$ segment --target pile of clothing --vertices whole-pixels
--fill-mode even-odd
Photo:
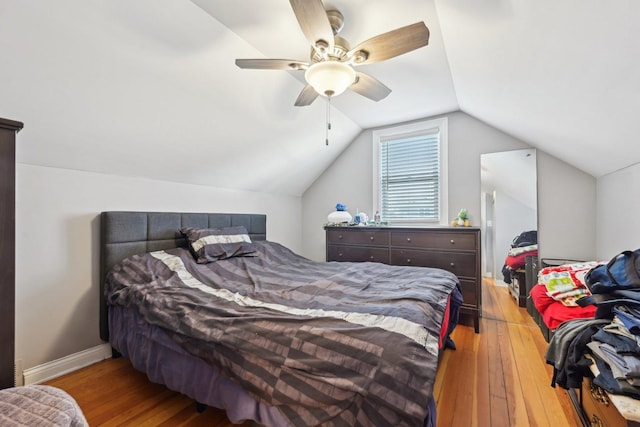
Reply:
[[[626,251],[615,257],[607,264],[599,263],[583,274],[583,283],[589,292],[573,301],[584,308],[591,307],[595,309],[595,318],[587,319],[575,319],[562,322],[556,329],[545,356],[547,362],[555,367],[551,386],[559,385],[564,388],[579,388],[584,376],[593,374],[591,366],[594,362],[597,368],[593,383],[612,394],[620,394],[640,399],[640,280],[640,250]]]
[[[620,306],[613,309],[616,313],[612,319],[575,319],[564,322],[557,328],[545,355],[546,362],[554,367],[552,386],[558,385],[566,389],[580,387],[583,377],[592,375],[590,365],[595,362],[598,373],[593,379],[593,383],[610,393],[625,395],[640,399],[640,310],[626,306]]]
[[[614,308],[615,314],[611,322],[605,325],[592,336],[591,342],[587,345],[592,354],[600,374],[594,378],[594,383],[611,393],[628,395],[640,399],[640,358],[640,310],[626,306],[618,306]]]

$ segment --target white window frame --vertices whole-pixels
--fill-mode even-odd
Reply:
[[[443,117],[404,125],[374,130],[372,139],[373,145],[373,207],[372,212],[380,211],[380,144],[383,142],[431,132],[437,128],[439,131],[439,176],[439,221],[423,219],[394,221],[392,225],[448,225],[448,117]]]

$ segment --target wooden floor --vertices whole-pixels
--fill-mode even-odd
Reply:
[[[480,326],[480,334],[475,334],[471,326],[458,326],[452,335],[457,347],[456,351],[448,350],[442,356],[434,391],[438,407],[438,427],[476,426],[481,427],[515,427],[538,426],[569,427],[578,425],[565,390],[550,388],[551,367],[544,362],[543,355],[547,345],[537,327],[525,310],[517,307],[505,287],[494,286],[492,281],[485,280],[483,284],[483,315]],[[196,412],[194,403],[191,399],[148,381],[144,375],[134,370],[125,358],[107,360],[46,383],[65,390],[77,400],[91,426],[189,426],[228,427],[233,425],[220,410],[208,408],[202,413]]]
[[[543,359],[547,344],[537,326],[524,308],[519,308],[506,287],[494,286],[492,280],[484,279],[483,284],[483,314],[480,325],[480,334],[475,334],[471,327],[457,327],[453,335],[457,350],[446,351],[441,359],[434,391],[438,410],[438,427],[463,426],[493,427],[538,426],[569,427],[581,425],[575,415],[566,391],[559,388],[555,389],[550,386],[552,369]]]

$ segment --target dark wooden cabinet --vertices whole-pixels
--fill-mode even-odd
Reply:
[[[15,383],[14,361],[15,357],[15,135],[23,127],[22,123],[0,118],[0,389],[13,387]]]
[[[481,311],[480,233],[479,228],[433,227],[426,228],[408,227],[327,227],[326,231],[326,261],[378,262],[394,265],[428,267],[440,268],[454,273],[460,280],[464,302],[460,313],[472,316],[475,331],[479,333],[479,319]]]

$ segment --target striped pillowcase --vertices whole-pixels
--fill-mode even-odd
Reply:
[[[240,256],[255,256],[255,248],[244,226],[231,227],[207,229],[184,227],[179,230],[187,240],[190,249],[194,257],[198,263],[202,264],[228,258]]]

